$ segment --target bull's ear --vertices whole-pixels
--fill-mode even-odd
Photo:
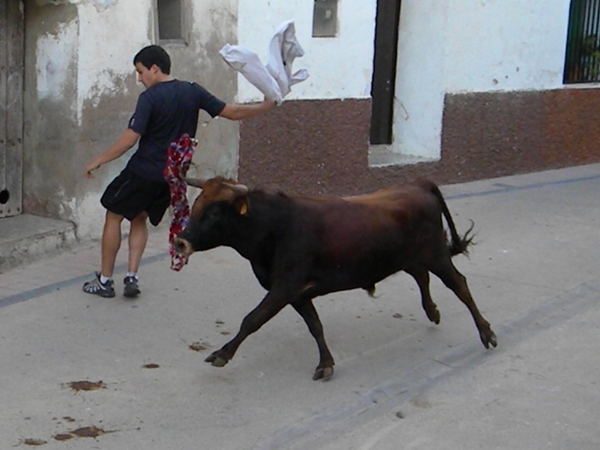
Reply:
[[[248,213],[249,209],[249,201],[247,196],[242,196],[244,197],[238,197],[234,202],[234,206],[240,215],[244,215]]]

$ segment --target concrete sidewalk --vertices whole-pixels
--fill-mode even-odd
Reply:
[[[375,300],[360,290],[330,295],[315,301],[336,363],[336,373],[329,383],[310,380],[318,358],[316,346],[301,319],[289,307],[248,339],[227,366],[219,370],[201,361],[231,338],[243,318],[264,295],[245,260],[227,248],[196,254],[181,272],[170,271],[165,229],[152,235],[141,272],[142,295],[139,300],[103,299],[81,293],[81,285],[99,265],[98,247],[83,247],[0,274],[0,359],[5,362],[0,373],[0,449],[42,444],[46,449],[326,449],[386,450],[397,449],[596,449],[600,447],[600,356],[595,346],[600,339],[600,279],[598,263],[600,212],[600,164],[441,187],[460,233],[474,220],[477,241],[470,258],[456,257],[454,262],[468,280],[476,302],[498,336],[498,349],[484,350],[467,309],[434,277],[431,292],[443,318],[439,327],[430,323],[421,308],[417,286],[410,277],[398,273],[378,285]],[[81,390],[78,381],[96,382],[97,390]],[[126,251],[122,251],[119,270],[123,273]]]
[[[0,218],[0,275],[12,269],[35,261],[43,257],[53,256],[73,248],[77,243],[74,224],[49,218],[41,217],[29,214],[21,214],[16,216]]]

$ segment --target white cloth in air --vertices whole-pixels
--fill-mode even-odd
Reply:
[[[220,54],[229,65],[240,73],[269,99],[275,101],[279,106],[283,99],[291,90],[291,86],[307,79],[309,75],[305,68],[293,73],[292,68],[295,58],[303,56],[304,52],[295,35],[295,27],[292,19],[281,24],[270,41],[269,50],[269,59],[266,65],[263,64],[257,54],[240,46],[227,44],[220,50]]]

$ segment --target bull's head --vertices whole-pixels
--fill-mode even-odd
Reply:
[[[174,239],[175,250],[188,258],[195,251],[211,249],[224,244],[222,234],[225,221],[233,216],[246,214],[248,210],[248,202],[247,197],[248,187],[233,180],[228,180],[220,177],[207,180],[186,178],[187,185],[199,187],[202,191],[192,204],[190,219],[186,228]]]

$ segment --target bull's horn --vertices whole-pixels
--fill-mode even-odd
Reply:
[[[248,190],[249,190],[247,186],[242,184],[232,184],[227,182],[223,182],[222,184],[232,190],[237,194],[241,196],[247,194]]]
[[[204,184],[205,184],[207,180],[206,179],[196,178],[192,178],[184,177],[183,179],[188,185],[200,188],[202,188]]]

